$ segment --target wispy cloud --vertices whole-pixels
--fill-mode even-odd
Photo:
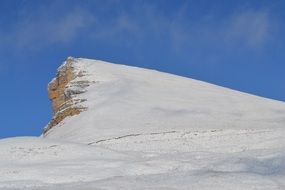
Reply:
[[[241,44],[249,47],[256,48],[260,47],[266,43],[270,36],[271,35],[270,30],[271,28],[270,24],[272,20],[270,17],[269,13],[266,11],[246,11],[236,14],[235,14],[228,19],[225,24],[223,34],[224,32],[224,38],[227,43],[230,43]]]
[[[269,10],[243,10],[236,12],[230,13],[221,17],[217,14],[211,13],[202,16],[198,18],[189,18],[188,11],[188,4],[184,3],[171,17],[168,17],[159,10],[159,7],[154,6],[151,4],[144,4],[144,6],[138,7],[134,6],[132,11],[137,13],[135,16],[128,12],[122,12],[119,16],[104,24],[100,23],[97,23],[103,27],[97,28],[95,35],[99,38],[115,39],[119,40],[119,39],[127,41],[131,39],[141,41],[152,38],[169,42],[175,48],[182,49],[190,46],[214,48],[235,48],[237,47],[255,49],[261,48],[266,45],[271,38],[274,27],[274,20]]]
[[[93,17],[89,14],[83,10],[78,9],[67,13],[60,18],[50,20],[48,16],[43,16],[36,19],[31,20],[29,19],[21,21],[18,25],[18,29],[15,34],[17,41],[17,45],[21,47],[25,47],[32,44],[36,46],[41,45],[45,45],[57,43],[65,43],[69,42],[74,39],[79,31],[93,21]]]
[[[20,17],[8,28],[2,32],[1,36],[4,36],[6,40],[4,42],[7,44],[11,44],[14,46],[11,48],[16,48],[35,49],[45,47],[45,46],[60,43],[66,43],[70,42],[76,38],[81,30],[88,27],[91,23],[95,22],[95,17],[88,11],[80,7],[72,7],[71,10],[62,10],[62,14],[55,11],[56,4],[52,5],[44,7],[39,7],[33,12],[26,11],[22,11]]]
[[[195,18],[189,17],[189,7],[187,3],[183,4],[169,15],[162,11],[159,6],[152,3],[144,3],[132,4],[127,10],[125,6],[118,11],[114,11],[112,3],[103,8],[110,12],[117,12],[111,16],[100,14],[95,11],[91,11],[87,7],[77,6],[68,6],[69,9],[63,10],[59,13],[53,9],[58,5],[54,3],[48,7],[42,7],[34,13],[24,13],[20,19],[16,21],[14,25],[10,30],[6,30],[4,34],[7,44],[14,44],[19,48],[39,48],[55,44],[65,44],[71,42],[76,39],[90,37],[90,40],[105,40],[109,43],[136,44],[148,42],[152,43],[154,39],[156,43],[166,43],[174,49],[179,51],[188,47],[207,48],[228,48],[234,47],[259,48],[264,46],[270,38],[272,27],[272,18],[269,10],[246,10],[237,12],[219,17],[214,12]],[[55,17],[50,13],[56,12]],[[115,8],[119,5],[117,1]]]
[[[187,41],[187,37],[188,35],[188,40],[199,44],[198,40],[200,41],[200,45],[205,45],[225,47],[225,48],[232,47],[238,47],[253,48],[253,49],[262,47],[267,43],[270,38],[270,35],[272,35],[273,25],[271,25],[273,18],[271,18],[268,11],[241,11],[233,14],[223,18],[220,18],[215,15],[206,15],[200,19],[195,23],[190,24],[188,28],[183,28],[183,26],[177,31],[185,35],[183,39]]]

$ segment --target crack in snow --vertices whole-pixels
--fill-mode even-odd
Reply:
[[[167,132],[162,132],[146,133],[130,134],[122,136],[111,138],[99,140],[95,142],[88,143],[88,145],[97,144],[103,142],[112,140],[116,140],[129,137],[142,136],[154,135],[158,135],[163,134],[161,135],[172,133],[178,133],[178,131],[165,131]]]

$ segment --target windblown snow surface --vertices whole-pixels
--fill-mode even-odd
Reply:
[[[85,59],[74,59],[74,66],[77,71],[84,71],[85,76],[74,79],[89,81],[90,85],[83,94],[77,95],[81,99],[87,99],[82,104],[87,110],[76,116],[69,117],[49,131],[45,137],[20,137],[0,140],[0,189],[65,190],[102,190],[125,189],[156,189],[227,190],[285,190],[285,103],[259,97],[239,92],[191,79],[150,70]]]

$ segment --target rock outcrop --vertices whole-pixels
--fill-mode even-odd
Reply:
[[[66,61],[58,68],[56,76],[48,85],[48,98],[52,101],[52,105],[53,117],[46,127],[44,129],[43,134],[45,135],[52,128],[61,122],[67,117],[70,116],[77,115],[81,112],[88,109],[80,104],[86,100],[84,99],[80,99],[77,95],[85,92],[87,86],[90,86],[88,81],[81,80],[79,79],[85,75],[84,71],[75,71],[76,58],[68,57]]]

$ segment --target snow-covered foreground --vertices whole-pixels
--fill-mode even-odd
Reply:
[[[250,189],[270,190],[285,189],[285,103],[271,100],[239,92],[198,81],[154,71],[84,59],[75,59],[74,67],[78,71],[84,71],[86,75],[77,80],[89,81],[91,85],[87,89],[86,93],[77,95],[81,99],[88,99],[81,104],[88,109],[79,115],[67,118],[49,131],[45,137],[21,137],[0,140],[0,190],[23,189],[41,190],[58,189],[92,190],[135,189],[154,189],[233,190]]]
[[[197,189],[201,190],[208,189],[238,189],[285,189],[285,145],[284,130],[258,130],[252,131],[240,130],[212,130],[210,131],[202,131],[172,132],[161,134],[149,134],[125,137],[98,142],[96,145],[85,145],[32,137],[5,139],[0,141],[0,189],[81,189],[166,189]]]

